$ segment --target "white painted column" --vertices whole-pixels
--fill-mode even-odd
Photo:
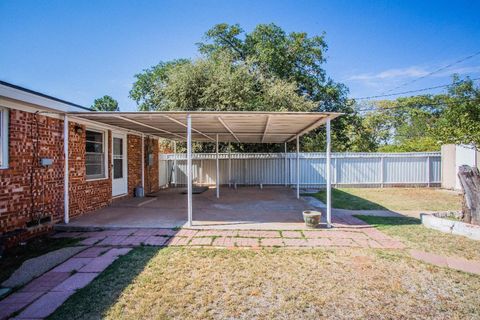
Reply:
[[[231,144],[229,141],[228,148],[228,182],[230,188],[231,186],[231,170],[232,168],[231,163]]]
[[[68,147],[69,141],[69,122],[68,117],[65,113],[64,118],[64,142],[63,140],[64,146],[64,223],[67,224],[69,223],[69,145]]]
[[[288,185],[288,157],[287,148],[287,144],[285,141],[284,145],[284,149],[285,153],[284,158],[284,170],[285,178],[284,176],[285,187],[289,186]]]
[[[174,155],[173,172],[173,177],[174,187],[177,187],[177,145],[175,140],[174,142]]]
[[[300,165],[299,148],[300,150],[299,141],[299,136],[297,136],[296,139],[296,177],[297,181],[296,194],[298,200],[300,196]]]
[[[141,184],[144,194],[145,192],[145,176],[144,172],[145,160],[145,152],[144,141],[145,137],[144,134],[142,134],[141,139],[142,139],[141,144]]]
[[[220,194],[220,183],[219,178],[220,180],[219,167],[219,149],[218,134],[216,134],[216,195],[217,199],[219,198]]]
[[[327,228],[331,228],[331,120],[332,119],[328,118],[326,124],[326,137],[327,141],[326,152],[326,193],[327,195],[326,200],[327,222]]]
[[[187,116],[187,189],[188,205],[187,203],[188,211],[188,226],[191,227],[193,218],[192,215],[192,149],[191,120],[191,116],[189,113]]]

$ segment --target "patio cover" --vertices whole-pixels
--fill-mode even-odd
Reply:
[[[217,133],[219,142],[258,143],[282,143],[292,141],[297,137],[317,128],[326,122],[326,120],[338,117],[341,113],[301,112],[238,112],[204,111],[180,111],[157,112],[70,112],[69,115],[143,133],[149,135],[177,141],[187,141],[187,118],[190,114],[192,125],[192,140],[202,142],[216,142]]]
[[[68,116],[89,120],[114,126],[148,135],[175,141],[187,141],[187,177],[188,225],[192,226],[193,221],[192,206],[192,141],[216,143],[216,189],[217,199],[220,195],[218,146],[219,142],[256,143],[285,143],[285,152],[287,152],[286,143],[296,139],[296,190],[297,198],[300,198],[300,178],[299,137],[326,123],[327,142],[326,155],[327,226],[331,227],[331,178],[330,151],[331,143],[330,124],[331,120],[341,115],[341,113],[313,112],[250,112],[218,111],[172,111],[162,112],[152,111],[150,112],[71,112],[65,113],[64,129],[64,151],[66,158],[68,154]],[[65,191],[65,221],[67,224],[69,219],[68,208],[68,191]],[[65,161],[65,190],[68,190],[68,161]],[[143,184],[143,168],[142,164],[142,186]],[[144,150],[142,138],[142,154]]]

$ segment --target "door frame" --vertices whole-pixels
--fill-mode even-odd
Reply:
[[[128,194],[128,155],[127,134],[123,132],[112,131],[111,140],[111,157],[112,161],[111,163],[112,191],[112,198],[124,196],[124,195]],[[114,182],[114,146],[113,142],[114,138],[119,138],[123,139],[123,161],[122,165],[123,165],[122,171],[124,176],[123,177],[125,186],[124,187],[125,192],[121,193],[115,195],[113,186]]]

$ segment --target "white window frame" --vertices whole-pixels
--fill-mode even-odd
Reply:
[[[9,161],[9,113],[8,109],[0,106],[0,169],[7,169],[9,166],[8,159]]]
[[[85,131],[90,131],[100,133],[102,134],[102,152],[104,156],[104,170],[103,175],[104,176],[100,177],[89,178],[89,176],[85,174],[86,181],[90,181],[103,180],[108,179],[108,173],[110,169],[108,166],[108,157],[109,159],[108,150],[108,132],[107,130],[103,130],[91,127],[86,127]],[[85,155],[87,154],[86,149],[86,138],[85,141]],[[86,167],[86,162],[85,165]]]

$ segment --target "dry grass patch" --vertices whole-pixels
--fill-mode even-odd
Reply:
[[[431,188],[339,188],[333,190],[333,205],[335,208],[356,210],[389,210],[422,211],[437,211],[460,210],[461,206],[462,197],[455,192],[446,190]],[[314,195],[325,202],[325,192],[322,191]]]
[[[374,226],[384,233],[399,240],[410,248],[417,249],[441,255],[462,257],[467,259],[480,260],[480,241],[476,241],[462,236],[449,234],[424,227],[421,223],[420,219],[408,217],[381,217],[357,215],[357,217]]]
[[[331,251],[274,249],[257,251],[174,248],[159,249],[151,248],[137,248],[117,261],[91,284],[73,296],[53,315],[53,319],[89,319],[96,318],[119,319],[273,319],[316,319],[323,317],[338,319],[421,318],[473,318],[480,316],[480,305],[476,304],[480,287],[480,277],[427,265],[411,259],[403,251],[392,251],[348,249]]]

